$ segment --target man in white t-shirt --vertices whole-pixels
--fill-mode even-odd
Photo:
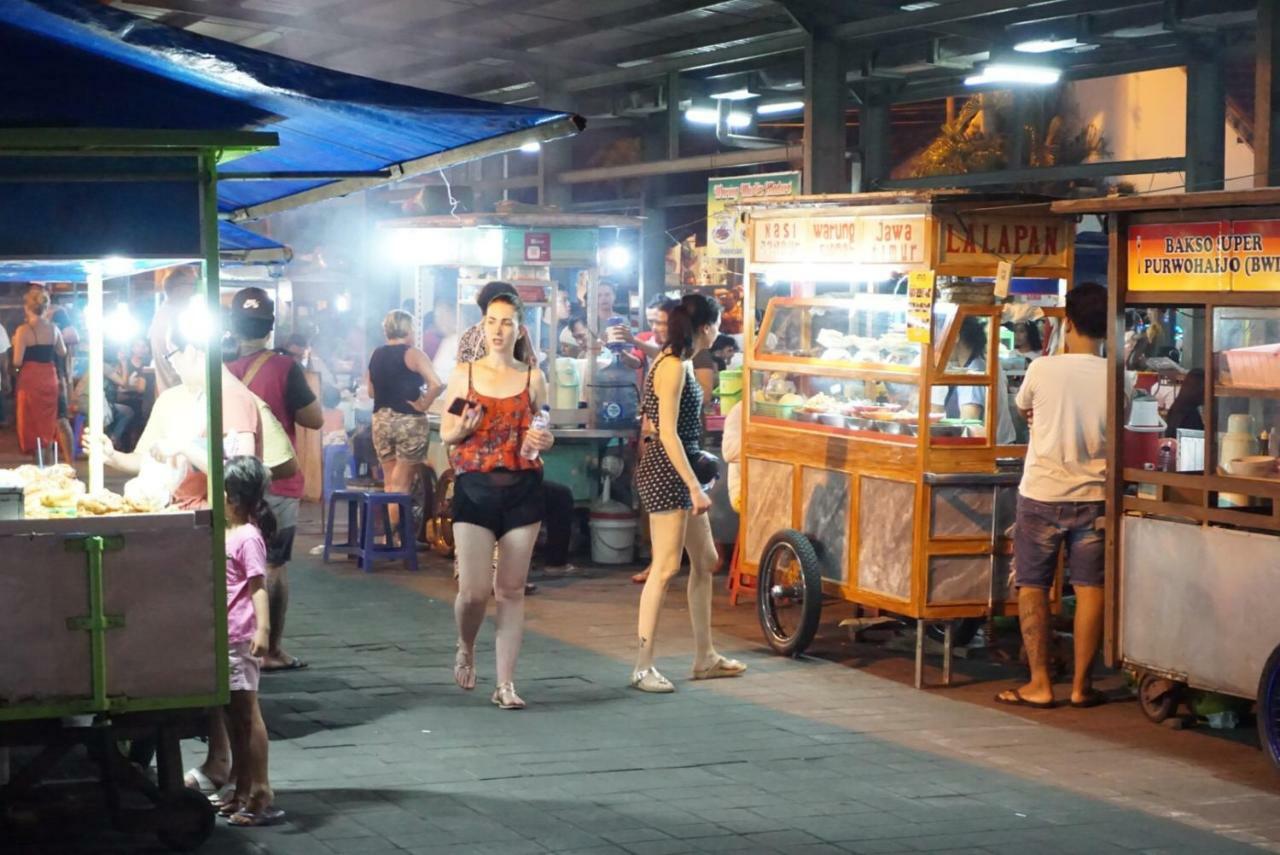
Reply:
[[[1055,705],[1049,665],[1050,618],[1049,598],[1060,549],[1065,549],[1065,565],[1077,599],[1074,628],[1075,668],[1070,700],[1072,707],[1094,707],[1106,701],[1092,686],[1091,668],[1102,635],[1103,613],[1107,361],[1102,355],[1107,329],[1107,291],[1100,285],[1085,282],[1066,296],[1065,353],[1032,361],[1015,401],[1030,426],[1030,439],[1018,499],[1014,557],[1021,630],[1031,673],[1030,683],[998,694],[998,703],[1045,708]]]

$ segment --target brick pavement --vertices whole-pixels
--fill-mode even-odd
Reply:
[[[645,696],[625,689],[637,591],[620,572],[547,584],[533,600],[518,685],[531,707],[522,713],[504,713],[487,704],[492,684],[492,628],[485,626],[478,658],[481,682],[475,693],[462,693],[451,683],[453,632],[448,567],[437,559],[416,577],[388,567],[373,575],[303,557],[294,564],[289,647],[312,663],[309,670],[264,678],[264,708],[272,733],[273,783],[291,821],[279,827],[246,831],[221,827],[201,851],[210,855],[326,855],[330,853],[518,853],[855,852],[1211,853],[1280,848],[1280,781],[1252,747],[1198,733],[1171,733],[1147,724],[1131,704],[1085,713],[1071,711],[1018,715],[970,701],[990,697],[992,686],[965,673],[957,690],[918,692],[903,683],[904,656],[850,668],[846,646],[824,636],[825,657],[793,662],[764,653],[749,607],[716,606],[721,648],[747,659],[753,670],[742,680],[698,684],[679,679],[675,696]],[[682,593],[672,590],[660,653],[691,650]],[[79,830],[52,851],[139,852],[146,841],[101,834],[88,844]],[[660,660],[673,679],[688,670],[687,653]]]

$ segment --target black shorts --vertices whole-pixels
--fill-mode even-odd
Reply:
[[[543,521],[545,514],[545,500],[541,470],[514,471],[500,470],[492,472],[472,472],[459,475],[454,486],[452,510],[454,523],[466,523],[488,528],[499,540],[509,531]]]

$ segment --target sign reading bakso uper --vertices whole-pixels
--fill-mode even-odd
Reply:
[[[1129,230],[1128,253],[1128,288],[1137,291],[1259,291],[1280,290],[1280,220],[1242,220],[1233,221],[1131,226]]]

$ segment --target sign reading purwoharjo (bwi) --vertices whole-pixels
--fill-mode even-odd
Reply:
[[[1280,220],[1239,220],[1195,223],[1136,225],[1129,229],[1128,262],[1128,288],[1140,291],[1257,291],[1280,290]]]

